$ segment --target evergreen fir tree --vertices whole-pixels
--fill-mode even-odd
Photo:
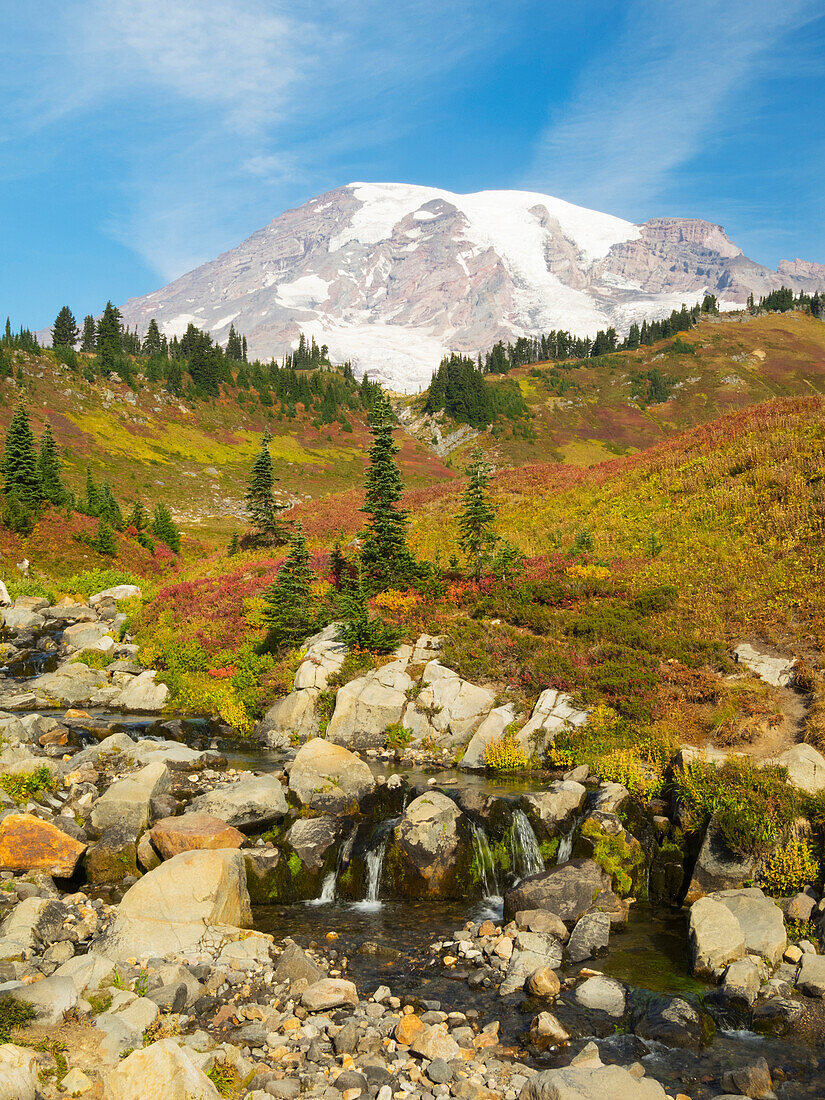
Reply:
[[[243,347],[241,339],[234,328],[234,324],[230,324],[230,329],[226,347],[226,358],[235,361],[243,361]]]
[[[276,501],[273,494],[274,479],[271,456],[268,445],[271,439],[268,430],[265,430],[261,448],[253,464],[246,496],[246,506],[251,523],[262,536],[274,541],[284,541],[284,527],[278,517],[286,506]]]
[[[38,469],[43,499],[56,506],[66,503],[68,496],[66,489],[62,481],[62,473],[60,460],[54,438],[49,425],[47,424],[41,437],[38,459]]]
[[[117,556],[117,548],[113,532],[105,518],[101,517],[98,523],[98,529],[96,535],[92,541],[93,548],[100,554],[113,557]]]
[[[94,317],[88,314],[84,319],[81,341],[81,351],[86,352],[94,352],[96,348],[96,326]]]
[[[370,452],[370,460],[365,479],[365,503],[361,510],[370,517],[362,533],[361,561],[370,584],[376,591],[397,581],[409,580],[415,571],[415,564],[407,545],[408,514],[397,507],[404,489],[395,457],[400,449],[394,439],[396,420],[388,400],[383,394],[377,394],[369,418],[370,431],[374,439]]]
[[[145,531],[149,525],[149,516],[140,499],[136,499],[127,522],[127,526],[134,527],[138,533]]]
[[[34,438],[31,429],[25,405],[21,402],[16,409],[7,434],[2,465],[2,471],[4,479],[4,490],[7,497],[14,497],[27,508],[37,507],[42,501],[43,497]]]
[[[159,355],[162,350],[162,340],[159,328],[156,321],[153,317],[149,323],[142,347],[143,353],[148,356]]]
[[[114,370],[121,357],[123,336],[122,332],[120,311],[108,300],[97,327],[97,339],[96,344],[101,370],[106,371]]]
[[[462,497],[462,509],[458,516],[459,536],[460,544],[471,564],[476,581],[481,579],[485,557],[489,555],[496,543],[496,537],[493,526],[497,512],[488,493],[491,468],[486,462],[481,449],[476,449],[471,456],[471,462],[467,469],[468,483]]]
[[[152,528],[152,532],[158,540],[164,543],[176,553],[180,553],[180,533],[169,512],[165,505],[159,502],[155,507]]]
[[[265,607],[263,617],[268,628],[267,647],[273,649],[299,645],[305,638],[314,633],[319,624],[317,601],[312,592],[312,585],[316,578],[309,564],[309,555],[300,521],[295,528],[290,541],[290,549],[273,583],[264,593]]]
[[[351,650],[360,649],[367,650],[377,653],[386,653],[395,649],[403,634],[403,630],[389,625],[380,617],[370,618],[367,601],[368,595],[360,562],[353,576],[346,578],[337,601],[337,615],[341,622],[337,638]]]
[[[87,472],[85,496],[83,504],[83,511],[90,516],[97,517],[100,511],[100,495],[92,476],[91,471],[87,466]]]
[[[240,548],[238,532],[233,532],[230,541],[228,549],[228,556],[233,556],[238,553]]]
[[[110,525],[117,530],[121,530],[124,525],[123,516],[119,505],[109,482],[106,481],[99,493],[99,515],[107,520]]]
[[[74,316],[69,306],[63,306],[59,312],[55,320],[52,332],[52,348],[60,347],[74,348],[79,336],[79,330]]]

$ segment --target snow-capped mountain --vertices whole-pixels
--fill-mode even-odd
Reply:
[[[301,331],[328,346],[335,360],[351,359],[357,368],[397,389],[412,391],[425,386],[445,350],[477,354],[498,341],[562,328],[583,336],[612,325],[623,332],[632,321],[662,316],[713,292],[728,309],[785,284],[808,290],[825,289],[825,266],[799,260],[781,263],[778,273],[747,259],[720,226],[694,219],[658,218],[639,225],[535,192],[491,191],[460,195],[430,187],[395,184],[352,183],[284,213],[236,247],[151,294],[127,301],[122,308],[124,323],[143,332],[153,316],[168,336],[183,334],[190,321],[224,344],[231,324],[248,338],[250,357],[277,358],[296,345]]]

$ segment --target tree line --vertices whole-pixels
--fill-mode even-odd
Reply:
[[[25,404],[21,402],[16,408],[6,436],[0,468],[3,481],[3,494],[0,519],[4,526],[19,534],[30,535],[39,517],[50,507],[88,515],[98,520],[97,533],[87,541],[95,550],[108,556],[116,556],[118,547],[113,533],[118,530],[153,552],[155,547],[153,537],[178,554],[180,550],[180,533],[167,507],[158,501],[151,517],[140,500],[136,498],[129,514],[125,515],[109,482],[97,486],[89,468],[86,475],[85,492],[79,496],[66,485],[59,451],[49,423],[44,428],[38,443],[35,439]]]

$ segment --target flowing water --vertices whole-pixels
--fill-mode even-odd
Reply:
[[[520,809],[516,809],[513,814],[510,836],[512,867],[519,880],[526,878],[544,871],[544,860],[535,834],[525,813]]]
[[[475,859],[486,902],[490,904],[501,905],[503,900],[495,865],[487,834],[483,827],[473,822],[471,824]]]

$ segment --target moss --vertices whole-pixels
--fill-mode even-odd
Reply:
[[[642,897],[645,892],[645,854],[638,840],[634,837],[627,838],[625,834],[614,835],[603,832],[595,822],[587,821],[582,828],[582,836],[592,844],[592,859],[610,876],[615,893],[622,898],[633,896]]]
[[[29,773],[9,774],[0,774],[0,787],[19,804],[23,803],[35,794],[42,791],[53,791],[58,784],[47,767],[43,766]]]
[[[0,998],[0,1043],[6,1043],[11,1041],[11,1033],[12,1029],[25,1026],[33,1021],[36,1017],[36,1009],[27,1002],[8,997]]]

